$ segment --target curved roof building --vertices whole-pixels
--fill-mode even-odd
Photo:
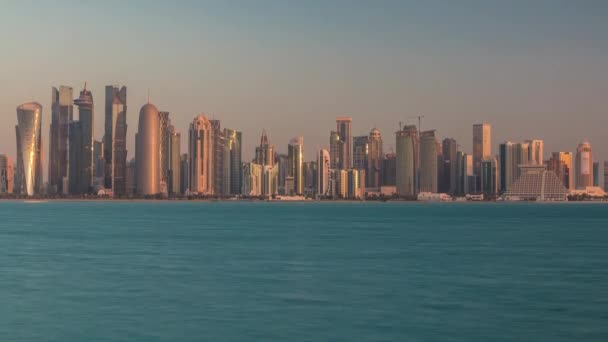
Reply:
[[[160,138],[160,123],[158,109],[153,105],[149,103],[141,108],[140,112],[138,130],[136,137],[136,190],[139,195],[154,195],[160,193],[160,165],[159,160]]]
[[[28,196],[32,196],[40,192],[42,185],[42,143],[41,134],[42,106],[36,102],[29,102],[21,105],[17,107],[17,115],[18,123],[16,127],[17,157],[17,168],[16,187],[19,192]]]

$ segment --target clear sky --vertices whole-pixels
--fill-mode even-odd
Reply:
[[[47,160],[52,86],[73,85],[76,94],[87,80],[96,102],[95,139],[103,138],[104,85],[117,84],[128,86],[128,137],[129,159],[134,155],[134,139],[140,107],[145,103],[149,89],[152,103],[170,112],[173,123],[182,133],[182,151],[186,151],[187,124],[199,113],[222,120],[222,126],[243,130],[245,159],[250,157],[264,127],[279,152],[285,152],[290,138],[302,133],[307,160],[312,158],[315,149],[326,146],[337,115],[353,116],[353,134],[367,134],[374,125],[382,131],[386,152],[394,146],[394,134],[400,121],[415,122],[409,117],[424,114],[423,129],[436,128],[440,137],[455,137],[465,151],[471,152],[472,123],[486,121],[493,125],[493,151],[497,152],[499,141],[544,138],[546,154],[559,150],[574,151],[580,139],[589,138],[598,161],[608,159],[608,101],[608,1],[539,1],[354,1],[175,1],[3,1],[0,8],[0,152],[15,157],[15,107],[33,99],[43,104],[43,135]]]

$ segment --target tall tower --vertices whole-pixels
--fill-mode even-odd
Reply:
[[[367,165],[366,176],[367,178],[365,183],[366,187],[377,188],[381,187],[383,180],[383,144],[381,134],[379,130],[374,127],[370,132],[368,142]]]
[[[396,186],[397,194],[401,196],[417,196],[417,182],[419,143],[417,129],[415,125],[404,126],[401,131],[396,132]]]
[[[342,147],[340,163],[339,168],[344,169],[349,169],[353,167],[353,159],[352,152],[353,154],[352,137],[352,118],[344,116],[336,118],[337,129],[336,131],[338,135],[339,139],[342,143]]]
[[[18,123],[16,126],[17,163],[15,187],[17,192],[24,195],[31,196],[41,193],[42,187],[42,138],[41,134],[42,118],[42,106],[36,102],[29,102],[21,105],[17,107],[17,119]]]
[[[584,140],[578,145],[576,153],[575,164],[575,180],[576,188],[583,188],[593,186],[593,158],[591,145],[588,141]]]
[[[205,195],[212,195],[214,190],[214,175],[213,171],[214,153],[214,145],[213,128],[210,122],[203,113],[196,117],[190,125],[189,136],[189,180],[190,192]]]
[[[104,184],[105,188],[113,190],[114,197],[126,194],[126,162],[127,152],[126,145],[127,125],[126,121],[127,111],[127,87],[106,86],[105,112],[104,151],[105,170],[104,175],[105,179]]]
[[[507,191],[512,183],[516,180],[516,164],[514,160],[513,143],[508,141],[499,145],[499,164],[500,169],[499,192],[503,193]]]
[[[342,169],[342,155],[344,142],[340,140],[339,132],[335,131],[330,131],[330,137],[329,141],[330,149],[329,151],[330,153],[331,169]]]
[[[293,178],[294,182],[293,193],[300,195],[304,194],[303,157],[303,137],[299,136],[301,137],[291,139],[288,148],[288,161],[289,159],[288,176]],[[289,188],[285,190],[289,193]]]
[[[473,127],[473,171],[474,175],[478,178],[477,184],[477,188],[481,188],[479,182],[481,171],[481,163],[484,159],[492,157],[491,134],[491,125],[487,123],[482,123],[480,124],[475,124]]]
[[[52,87],[52,111],[49,140],[49,150],[48,181],[52,192],[59,193],[63,192],[63,179],[68,176],[68,152],[69,124],[73,119],[73,88],[65,86],[61,86],[58,88]]]
[[[168,190],[169,176],[169,172],[170,164],[169,166],[170,154],[170,128],[171,122],[169,118],[169,112],[163,111],[158,111],[160,126],[160,145],[159,152],[160,174],[160,178],[161,184],[164,184]]]
[[[230,194],[236,195],[241,193],[242,181],[242,132],[226,128],[224,130],[224,135],[227,140],[227,151],[229,163],[230,190]]]
[[[141,107],[139,118],[138,131],[136,137],[136,190],[137,194],[146,196],[160,194],[160,164],[159,160],[160,138],[160,123],[158,109],[153,105],[149,103]]]
[[[173,194],[180,193],[180,178],[181,174],[180,170],[181,152],[181,134],[175,130],[175,128],[172,124],[169,128],[169,171],[168,192]]]
[[[525,141],[528,145],[529,151],[528,149],[529,154],[528,158],[529,164],[534,165],[544,165],[544,140],[536,139]]]
[[[367,170],[367,166],[369,149],[369,136],[358,136],[353,138],[353,168],[359,170]]]
[[[263,130],[262,133],[259,147],[256,148],[256,163],[263,166],[272,166],[275,164],[274,147],[273,145],[270,145],[269,140],[267,134],[265,130]]]
[[[458,148],[456,140],[452,138],[445,138],[442,143],[442,147],[443,165],[438,167],[443,167],[443,174],[442,172],[444,178],[441,183],[440,192],[444,192],[452,194],[452,195],[456,193],[457,183],[457,177],[458,173],[457,166],[457,152]]]
[[[5,155],[0,155],[0,194],[13,194],[14,190],[14,172],[12,159]]]
[[[81,159],[80,157],[80,188],[78,193],[84,193],[88,192],[92,186],[94,173],[93,142],[94,116],[94,106],[93,97],[91,91],[87,90],[85,82],[84,89],[80,92],[80,96],[74,102],[79,110],[79,119],[81,134],[80,132],[82,144],[80,146]]]
[[[330,179],[331,175],[330,162],[330,155],[329,151],[325,149],[321,149],[318,153],[318,163],[317,170],[318,174],[317,179],[317,194],[320,196],[324,196],[329,195]]]
[[[426,192],[437,193],[438,189],[437,182],[438,178],[437,176],[438,172],[437,163],[437,142],[434,130],[421,132],[420,143],[420,192]]]

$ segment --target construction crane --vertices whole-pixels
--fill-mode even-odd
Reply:
[[[420,134],[421,130],[421,126],[422,118],[424,118],[424,115],[420,115],[411,117],[407,118],[409,119],[417,119],[418,121],[418,131]]]

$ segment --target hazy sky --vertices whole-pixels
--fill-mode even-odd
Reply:
[[[471,151],[472,123],[486,121],[493,125],[493,151],[497,152],[499,141],[544,138],[546,154],[559,150],[574,151],[580,139],[589,138],[597,159],[608,159],[606,128],[608,121],[608,1],[353,1],[178,1],[101,1],[3,1],[0,8],[0,152],[15,156],[16,105],[34,99],[43,105],[43,135],[47,160],[52,86],[73,85],[76,94],[87,80],[95,101],[95,139],[101,139],[104,125],[104,85],[117,84],[128,86],[128,137],[129,159],[134,155],[134,139],[140,107],[145,104],[149,88],[152,102],[160,109],[170,111],[173,123],[182,134],[182,151],[186,151],[187,124],[201,111],[222,121],[222,126],[243,130],[243,156],[249,159],[264,127],[279,152],[286,152],[289,139],[302,133],[307,160],[312,158],[315,149],[326,146],[337,115],[352,115],[354,135],[367,134],[374,125],[382,131],[386,152],[394,146],[394,134],[399,122],[423,113],[423,129],[436,128],[440,137],[455,137],[465,151]]]

